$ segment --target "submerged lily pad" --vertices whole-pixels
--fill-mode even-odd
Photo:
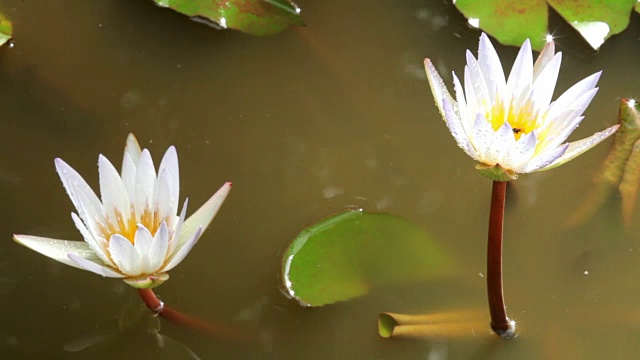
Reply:
[[[282,276],[288,294],[304,306],[320,306],[346,300],[366,294],[374,287],[385,285],[404,283],[415,283],[438,278],[452,273],[453,267],[451,261],[439,244],[421,228],[399,217],[386,214],[367,213],[359,210],[346,212],[326,218],[304,230],[294,239],[283,257]]]
[[[235,29],[252,35],[261,36],[273,35],[282,31],[292,25],[304,25],[300,15],[300,10],[291,0],[153,0],[157,5],[170,8],[178,12],[186,15],[199,22],[212,22],[223,28]]]
[[[506,45],[520,46],[526,38],[531,39],[533,49],[539,50],[544,46],[547,32],[548,13],[547,4],[552,7],[573,27],[579,32],[592,48],[597,50],[607,38],[624,30],[629,24],[631,12],[635,6],[637,11],[638,7],[637,0],[485,0],[481,1],[471,0],[456,0],[455,5],[469,20],[471,24],[484,30]]]
[[[13,30],[12,28],[12,24],[9,20],[5,18],[3,14],[0,14],[0,46],[1,46],[11,39]]]

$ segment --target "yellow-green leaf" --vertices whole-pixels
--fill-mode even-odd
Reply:
[[[301,232],[290,245],[283,258],[282,276],[287,292],[300,303],[307,306],[320,306],[346,300],[366,294],[370,289],[383,285],[420,282],[441,277],[452,272],[452,264],[439,244],[421,228],[399,217],[386,214],[377,214],[360,211],[348,211],[324,219]]]

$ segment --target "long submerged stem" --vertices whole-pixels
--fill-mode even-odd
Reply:
[[[488,299],[491,318],[491,329],[498,335],[504,338],[511,338],[515,336],[515,322],[507,317],[503,291],[502,269],[503,225],[507,182],[503,181],[493,181],[488,234],[487,261],[487,281]]]
[[[138,289],[139,294],[147,307],[154,313],[161,316],[170,321],[199,331],[230,340],[241,342],[248,340],[246,336],[236,329],[230,328],[224,325],[211,323],[192,317],[165,305],[162,301],[158,299],[152,289]]]

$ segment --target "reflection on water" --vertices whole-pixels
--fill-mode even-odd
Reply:
[[[56,5],[10,0],[0,5],[15,24],[15,47],[0,49],[0,103],[4,151],[0,163],[0,199],[2,203],[0,255],[0,305],[4,310],[0,335],[1,358],[87,358],[86,352],[71,352],[75,339],[117,334],[120,309],[135,296],[126,285],[66,267],[24,249],[10,240],[13,231],[80,240],[69,215],[73,208],[54,171],[53,157],[65,158],[84,174],[96,174],[95,156],[120,157],[123,137],[134,131],[153,153],[175,144],[181,156],[182,194],[199,204],[222,182],[232,179],[235,188],[213,225],[186,260],[157,292],[167,304],[208,319],[239,324],[258,334],[254,344],[227,344],[163,322],[160,334],[178,342],[199,357],[305,359],[350,358],[510,359],[583,358],[629,357],[640,352],[640,305],[640,248],[637,225],[625,233],[621,228],[618,199],[612,198],[590,223],[570,230],[562,225],[592,187],[591,179],[607,152],[606,144],[552,172],[522,176],[514,185],[517,197],[507,213],[505,232],[505,284],[509,314],[518,322],[521,333],[516,341],[502,342],[487,331],[460,338],[411,341],[380,339],[375,320],[380,312],[429,313],[459,309],[487,309],[483,274],[490,181],[477,174],[472,161],[459,150],[439,116],[421,69],[422,59],[429,56],[450,85],[450,70],[463,70],[464,50],[477,48],[478,33],[446,2],[405,1],[299,2],[308,26],[268,38],[254,38],[234,32],[218,32],[145,1],[69,1]],[[319,309],[302,308],[278,292],[281,253],[301,228],[349,206],[398,214],[428,229],[463,265],[456,280],[382,289],[359,299]],[[640,75],[634,72],[640,50],[637,21],[625,32],[610,39],[595,54],[568,25],[556,20],[557,49],[565,53],[557,92],[603,68],[599,92],[572,140],[584,137],[615,122],[618,97],[640,97]],[[97,346],[90,357],[177,358],[144,327],[111,339],[118,352]],[[500,56],[512,61],[518,49],[499,47]],[[86,179],[97,190],[97,177]]]

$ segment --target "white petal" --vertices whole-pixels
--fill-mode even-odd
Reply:
[[[443,106],[445,113],[445,117],[446,123],[450,131],[457,143],[459,147],[463,149],[468,155],[477,160],[478,160],[478,156],[472,145],[469,140],[461,123],[460,119],[454,112],[450,103],[445,99]]]
[[[509,164],[504,163],[507,159],[506,155],[510,153],[515,143],[515,139],[512,128],[508,122],[505,122],[498,130],[494,132],[492,141],[485,154],[484,159],[488,164],[499,164],[508,169]]]
[[[435,102],[444,120],[444,111],[442,107],[443,101],[445,98],[454,103],[454,100],[451,96],[444,83],[444,82],[433,65],[430,59],[426,58],[424,62],[427,78],[430,85]]]
[[[547,127],[549,132],[558,133],[562,133],[568,128],[572,127],[576,118],[578,118],[586,109],[599,89],[595,88],[585,93],[569,105],[565,110],[566,111],[560,113],[556,119],[545,119],[545,123],[544,126]]]
[[[137,228],[136,232],[134,236],[134,247],[141,261],[141,273],[146,274],[151,274],[155,271],[148,271],[151,262],[150,257],[150,249],[152,245],[153,240],[153,236],[147,228],[140,223]]]
[[[126,276],[115,271],[111,268],[95,262],[84,258],[73,253],[68,253],[68,259],[74,263],[76,267],[95,273],[104,277],[117,278],[122,278]]]
[[[171,181],[170,183],[171,187],[169,195],[170,205],[173,210],[174,216],[177,211],[179,203],[180,184],[179,183],[179,166],[177,154],[175,147],[171,145],[166,152],[161,162],[158,170],[158,174],[162,174],[163,171],[167,171],[170,176]]]
[[[137,170],[137,162],[135,162],[128,153],[125,153],[123,160],[121,176],[122,181],[129,197],[130,201],[133,201],[135,192],[135,185]]]
[[[185,242],[183,246],[179,247],[176,253],[170,258],[168,263],[161,271],[169,271],[180,263],[186,256],[197,242],[201,235],[203,231],[202,227],[196,229],[192,236]]]
[[[595,88],[596,85],[602,72],[600,71],[582,80],[574,85],[560,96],[558,99],[551,104],[545,117],[552,119],[556,117],[566,109],[579,98],[589,91]]]
[[[173,255],[177,248],[179,241],[179,236],[181,232],[183,224],[185,220],[188,203],[188,197],[184,203],[179,218],[172,235],[170,237],[168,252],[169,256]]]
[[[531,47],[528,38],[521,47],[511,70],[507,81],[505,99],[511,98],[513,101],[515,106],[520,106],[523,102],[525,97],[529,92],[533,77],[533,63]]]
[[[569,144],[565,144],[560,146],[556,148],[552,148],[548,150],[544,151],[539,154],[534,156],[524,167],[521,173],[528,173],[538,171],[552,163],[562,156],[567,150]]]
[[[133,244],[126,238],[118,234],[113,234],[109,242],[109,251],[112,259],[119,271],[129,276],[137,276],[142,273],[141,269],[142,263],[141,259]]]
[[[134,164],[137,164],[141,155],[141,149],[139,144],[135,136],[131,132],[127,138],[125,147],[124,156],[125,158],[128,154]],[[124,164],[124,158],[123,161]]]
[[[618,129],[619,125],[615,125],[584,139],[570,143],[568,145],[567,151],[559,158],[548,166],[539,169],[538,171],[542,171],[551,169],[561,165],[569,161],[585,152],[598,144],[614,133]]]
[[[147,273],[151,274],[157,272],[162,266],[167,258],[167,254],[169,242],[169,234],[166,222],[162,222],[154,237],[149,250],[148,257],[150,261],[148,265]]]
[[[491,116],[491,104],[485,108],[483,103],[483,99],[479,99],[476,95],[475,91],[472,85],[472,77],[468,66],[465,66],[464,73],[464,90],[467,109],[467,113],[469,117],[468,121],[471,125],[472,129],[476,118],[476,114],[489,112],[488,116]],[[473,141],[472,136],[469,138]]]
[[[135,203],[136,216],[140,217],[145,210],[151,210],[151,206],[153,205],[153,195],[155,191],[156,174],[152,159],[148,150],[144,149],[141,154],[137,167],[135,191]]]
[[[458,112],[460,117],[460,121],[467,137],[472,136],[472,132],[473,122],[472,122],[475,118],[475,112],[473,118],[468,112],[467,103],[466,103],[464,90],[457,76],[453,72],[454,86],[458,108]]]
[[[541,72],[552,59],[555,53],[555,45],[553,41],[548,41],[538,57],[534,65],[533,76],[533,80],[535,81]]]
[[[61,240],[36,236],[15,234],[13,238],[16,242],[52,259],[77,268],[81,268],[78,264],[70,260],[66,254],[73,253],[83,258],[100,260],[90,247],[89,244],[83,241],[77,241]]]
[[[490,109],[490,105],[494,102],[488,88],[487,79],[485,79],[481,68],[478,62],[468,50],[466,54],[468,74],[465,74],[465,82],[464,80],[465,92],[467,95],[467,103],[472,102],[468,94],[474,94],[478,108],[483,112]],[[470,92],[469,87],[474,90]]]
[[[556,84],[562,58],[562,54],[558,53],[541,72],[534,82],[531,90],[533,102],[538,110],[542,112],[546,111],[551,101]]]
[[[483,114],[477,114],[476,120],[474,123],[474,128],[473,145],[478,155],[478,161],[484,162],[485,155],[490,145],[493,138],[494,132],[492,127],[482,115]],[[494,165],[496,164],[485,163],[488,165]]]
[[[508,158],[507,162],[511,165],[511,169],[517,172],[522,172],[520,171],[524,169],[524,165],[529,162],[534,153],[536,149],[537,142],[537,138],[534,131],[523,135],[517,140],[507,157]]]
[[[162,220],[176,215],[177,209],[177,203],[173,204],[173,200],[171,199],[172,185],[173,180],[172,180],[170,172],[166,169],[160,172],[154,187],[155,191],[153,197],[154,202],[152,209],[156,209],[158,218]]]
[[[182,247],[185,242],[192,238],[194,233],[196,233],[201,227],[201,231],[204,232],[212,221],[230,191],[232,186],[232,182],[227,182],[200,208],[193,214],[189,218],[184,221],[179,237],[177,247],[177,251],[180,251],[180,247]]]
[[[131,204],[128,195],[121,178],[114,166],[110,163],[106,157],[99,155],[99,170],[100,188],[102,199],[102,203],[105,214],[110,222],[122,233],[129,231],[129,229],[119,229],[118,224],[118,217],[125,220],[120,222],[127,223],[126,219],[130,219],[130,210]]]
[[[90,187],[78,173],[61,159],[56,158],[55,163],[56,169],[69,196],[88,229],[95,235],[100,233],[98,223],[103,223],[105,219],[104,216],[101,202]]]
[[[506,86],[506,82],[504,73],[498,54],[485,33],[482,33],[480,39],[478,55],[478,62],[483,73],[488,89],[491,101],[495,101],[496,93],[503,93]]]
[[[85,241],[96,255],[107,265],[113,267],[114,265],[108,257],[106,248],[107,244],[105,239],[101,237],[96,237],[91,234],[82,221],[75,213],[72,213],[72,219],[77,228],[82,235]]]

